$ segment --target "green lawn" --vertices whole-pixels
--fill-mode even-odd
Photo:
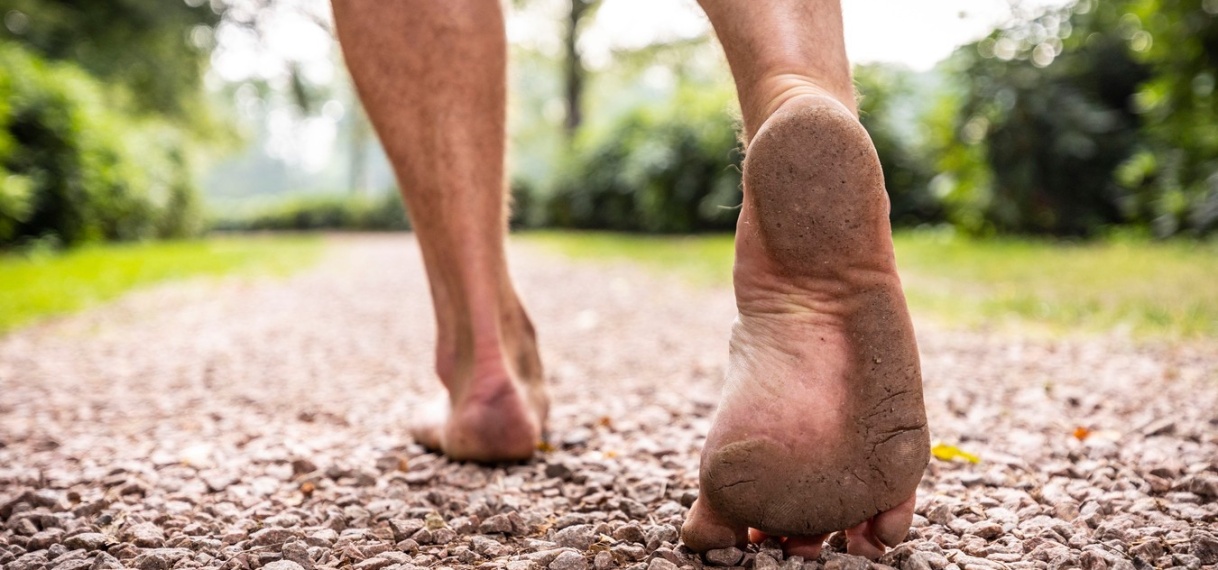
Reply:
[[[115,298],[132,289],[174,279],[242,273],[281,275],[315,261],[322,249],[321,239],[314,237],[291,236],[287,237],[227,237],[202,240],[90,246],[60,254],[0,255],[0,334],[42,318],[77,311]]]
[[[1218,338],[1218,242],[1175,242],[1121,241],[1074,244],[1042,240],[1012,239],[971,240],[940,232],[908,231],[896,234],[897,257],[911,308],[919,319],[934,319],[954,326],[1029,329],[1048,333],[1099,332],[1126,332],[1139,338]],[[653,237],[592,233],[543,232],[522,234],[518,238],[578,258],[601,258],[633,260],[660,271],[676,273],[704,285],[730,285],[731,236]]]

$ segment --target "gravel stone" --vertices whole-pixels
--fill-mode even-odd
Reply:
[[[570,480],[574,475],[574,471],[568,466],[566,464],[559,461],[551,461],[546,463],[544,472],[546,477],[555,478],[563,480]]]
[[[299,537],[299,533],[293,530],[278,528],[266,528],[249,535],[252,546],[279,546],[289,541]]]
[[[1218,564],[1218,536],[1199,530],[1194,530],[1192,536],[1192,541],[1193,555],[1197,557],[1201,564]]]
[[[932,565],[929,557],[926,553],[916,552],[911,554],[900,566],[900,570],[924,570],[941,569],[946,566],[946,559],[943,559],[944,564],[940,565]]]
[[[116,558],[105,552],[98,552],[94,560],[90,570],[117,570],[123,568],[122,563]]]
[[[980,521],[969,526],[965,531],[966,534],[975,536],[989,540],[999,537],[1003,534],[1003,530],[1002,526],[994,522],[988,521]]]
[[[509,535],[514,534],[514,528],[510,520],[506,515],[498,514],[488,518],[480,523],[479,528],[479,532],[486,534],[499,533]]]
[[[32,550],[38,550],[47,549],[54,545],[58,544],[61,540],[63,533],[61,529],[52,528],[37,533],[30,537],[26,547]]]
[[[5,566],[5,570],[41,570],[46,567],[48,560],[47,555],[42,551],[23,554]]]
[[[588,519],[587,515],[580,513],[570,513],[560,517],[553,523],[552,528],[559,530],[564,529],[570,526],[588,524]]]
[[[610,547],[610,552],[625,559],[635,561],[643,560],[647,555],[647,549],[640,545],[634,544],[618,544]]]
[[[647,542],[642,527],[636,523],[628,523],[615,530],[612,534],[613,538],[620,541],[642,543]]]
[[[758,553],[754,559],[754,566],[755,570],[778,570],[781,566],[778,560],[769,554],[768,553],[762,552],[763,553]]]
[[[126,541],[130,542],[136,546],[146,548],[158,548],[164,545],[165,537],[163,532],[157,525],[150,523],[140,523],[127,528],[125,532],[119,537]]]
[[[596,536],[592,525],[584,524],[580,524],[564,528],[555,533],[553,539],[559,545],[580,550],[587,550],[596,540]]]
[[[305,570],[305,568],[300,564],[296,562],[288,560],[280,560],[262,566],[262,570]]]
[[[92,567],[94,561],[80,558],[75,559],[61,561],[56,560],[52,570],[84,570]]]
[[[135,558],[133,565],[140,570],[167,570],[174,567],[179,560],[192,557],[193,554],[191,550],[180,548],[155,548],[146,550]]]
[[[650,525],[644,529],[645,540],[648,549],[654,550],[665,542],[676,543],[679,537],[678,531],[670,525]]]
[[[595,555],[593,562],[593,567],[597,570],[609,570],[617,567],[617,564],[612,554],[608,551],[601,551]]]
[[[550,570],[587,570],[588,566],[587,560],[580,554],[571,550],[564,550],[547,565]]]
[[[553,549],[545,550],[529,553],[524,555],[525,558],[534,562],[542,566],[547,566],[562,553],[569,552],[579,553],[572,550],[563,548],[555,548]]]
[[[654,558],[647,565],[647,570],[678,570],[678,566],[675,564],[663,558]]]
[[[719,566],[733,566],[739,563],[743,557],[744,553],[739,548],[733,547],[711,550],[704,553],[704,557],[708,564]]]
[[[314,564],[308,552],[308,547],[304,542],[298,541],[291,541],[284,544],[281,551],[284,560],[299,564],[303,570],[313,570]]]
[[[508,549],[500,542],[491,538],[483,536],[473,536],[470,543],[473,551],[488,558],[495,558],[507,553]]]
[[[824,559],[824,570],[869,570],[871,566],[870,561],[861,557],[835,553],[824,553],[821,558]]]

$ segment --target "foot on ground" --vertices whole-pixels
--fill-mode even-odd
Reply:
[[[543,438],[549,403],[536,346],[534,329],[517,302],[517,309],[504,317],[499,327],[501,338],[482,354],[476,354],[477,348],[471,351],[438,350],[439,376],[448,390],[448,396],[435,402],[414,421],[410,432],[416,442],[429,449],[443,453],[451,459],[482,462],[501,462],[525,460],[535,453]]]
[[[737,231],[734,278],[739,317],[733,328],[725,388],[701,458],[701,492],[681,532],[688,547],[701,552],[771,537],[780,538],[789,554],[816,558],[826,534],[845,529],[850,553],[875,558],[906,537],[913,512],[915,492],[928,459],[929,446],[917,348],[895,264],[881,166],[869,137],[852,113],[834,99],[807,95],[786,101],[761,127],[748,148],[744,171],[745,199]]]

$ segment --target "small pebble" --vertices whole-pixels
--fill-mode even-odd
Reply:
[[[551,570],[587,570],[588,563],[584,556],[574,551],[565,550],[551,561],[547,567]]]
[[[704,557],[707,563],[718,566],[733,566],[739,563],[745,553],[738,548],[732,547],[721,549],[714,549],[704,553]]]

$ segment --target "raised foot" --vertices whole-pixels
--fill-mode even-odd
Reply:
[[[790,553],[815,557],[826,534],[846,529],[849,552],[875,558],[905,537],[912,515],[915,492],[930,454],[916,342],[896,270],[881,168],[869,137],[853,115],[833,99],[811,95],[787,100],[760,129],[749,146],[744,169],[745,200],[737,230],[735,284],[739,317],[732,333],[730,358],[722,399],[702,454],[701,493],[683,529],[683,540],[695,551],[740,544],[751,528],[753,537],[782,536]]]

